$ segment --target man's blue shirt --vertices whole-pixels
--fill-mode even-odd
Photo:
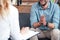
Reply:
[[[44,8],[43,10],[41,6],[38,1],[37,3],[36,3],[32,5],[30,16],[31,26],[34,24],[32,23],[39,22],[41,14],[42,15],[44,15],[46,19],[46,22],[53,23],[54,23],[56,29],[57,27],[58,29],[59,21],[59,6],[56,4],[49,1],[48,4],[48,8],[44,10]],[[43,25],[39,27],[41,30],[49,30],[50,28]]]

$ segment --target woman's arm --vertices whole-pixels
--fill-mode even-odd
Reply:
[[[11,36],[12,40],[22,40],[21,34],[20,33],[19,20],[18,10],[14,7],[11,7],[12,11],[11,9],[10,21],[10,28]]]

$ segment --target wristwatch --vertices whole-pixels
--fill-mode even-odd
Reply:
[[[48,21],[46,24],[47,28],[48,26]]]

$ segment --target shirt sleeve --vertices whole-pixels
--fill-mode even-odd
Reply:
[[[36,10],[34,5],[32,5],[31,10],[30,16],[31,28],[33,24],[33,23],[38,22],[37,17],[37,15]]]
[[[59,6],[57,5],[55,5],[54,13],[53,18],[53,22],[55,26],[55,28],[58,28],[59,22]]]
[[[12,9],[10,13],[11,13],[10,16],[10,31],[11,39],[14,40],[22,40],[22,37],[20,33],[19,21],[19,17],[18,12],[16,8],[12,8],[11,6]]]

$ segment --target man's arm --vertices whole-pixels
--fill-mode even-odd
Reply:
[[[31,9],[30,17],[31,25],[32,26],[35,28],[39,27],[40,26],[40,22],[38,22],[36,10],[34,6],[34,4]]]
[[[34,28],[36,28],[40,26],[42,24],[38,22],[37,22],[33,24]]]
[[[53,17],[53,22],[52,23],[48,23],[48,27],[51,28],[58,28],[59,22],[59,6],[55,4],[55,7]]]

